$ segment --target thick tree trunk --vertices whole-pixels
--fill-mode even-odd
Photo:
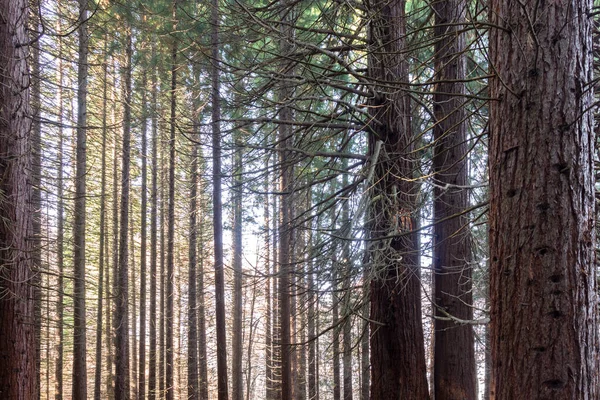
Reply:
[[[434,191],[433,208],[434,226],[433,244],[434,358],[433,373],[435,400],[475,399],[477,391],[473,328],[471,324],[458,322],[454,318],[464,321],[472,320],[471,244],[469,235],[468,216],[464,213],[468,206],[468,195],[466,187],[468,183],[467,146],[464,101],[464,83],[460,82],[465,79],[465,45],[460,23],[464,20],[466,5],[465,0],[440,0],[431,4],[435,14],[435,38],[434,113],[436,121],[433,129],[434,143],[433,172]]]
[[[508,0],[491,0],[492,25],[501,27],[490,31],[490,61],[496,76],[491,82],[490,127],[490,286],[491,314],[492,388],[491,399],[595,399],[599,397],[598,364],[597,304],[595,272],[594,153],[595,144],[592,107],[594,103],[592,87],[592,22],[589,14],[593,2],[584,0],[561,0],[550,2],[517,4]]]
[[[37,398],[34,309],[32,280],[33,276],[33,261],[31,255],[32,214],[30,209],[32,189],[30,179],[31,158],[29,137],[31,125],[29,102],[29,76],[27,62],[28,46],[22,46],[29,41],[26,31],[28,3],[22,0],[0,2],[0,14],[2,18],[0,25],[0,54],[2,58],[0,65],[0,173],[2,177],[0,183],[0,214],[4,218],[0,228],[0,312],[0,394],[0,398],[26,400]]]
[[[371,278],[371,348],[371,399],[406,399],[423,400],[429,398],[426,371],[421,313],[421,305],[418,236],[415,232],[417,215],[417,200],[418,188],[412,179],[415,172],[409,96],[403,92],[403,85],[408,79],[408,63],[406,53],[406,21],[404,0],[374,1],[370,10],[370,32],[369,77],[377,81],[371,101],[371,113],[374,119],[370,139],[370,153],[374,154],[379,142],[383,144],[376,164],[369,223],[370,235],[369,245]]]
[[[43,270],[42,259],[42,216],[41,211],[42,207],[41,196],[42,173],[41,136],[41,82],[40,47],[42,42],[37,40],[37,36],[41,34],[42,28],[40,23],[39,0],[32,0],[30,4],[32,8],[31,13],[29,39],[35,41],[31,47],[31,108],[32,114],[31,145],[32,157],[31,163],[32,193],[33,228],[32,237],[34,272],[34,285],[36,337],[36,391],[38,400],[41,395],[41,350],[42,328],[42,274]]]

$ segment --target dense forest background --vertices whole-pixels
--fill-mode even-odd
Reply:
[[[597,10],[590,1],[348,0],[219,1],[3,0],[0,7],[1,92],[0,155],[0,398],[13,399],[280,399],[284,400],[421,399],[598,399],[598,344],[595,221],[596,138],[594,79]]]

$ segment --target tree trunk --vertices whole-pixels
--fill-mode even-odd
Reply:
[[[141,135],[141,159],[142,163],[141,172],[141,201],[140,222],[141,226],[140,263],[140,302],[139,351],[138,384],[138,398],[142,400],[146,398],[146,337],[147,313],[146,315],[147,289],[147,117],[147,71],[144,69],[142,77],[141,90],[142,90]]]
[[[36,388],[36,346],[32,279],[33,275],[31,252],[32,216],[30,208],[32,189],[30,179],[31,158],[29,137],[31,125],[29,102],[29,74],[27,64],[28,46],[22,46],[29,41],[26,32],[28,3],[22,0],[0,2],[0,13],[4,21],[0,24],[0,51],[3,61],[0,65],[0,174],[3,178],[0,182],[0,215],[4,216],[0,228],[0,322],[0,398],[25,400],[37,398]]]
[[[274,396],[273,385],[273,334],[272,336],[273,328],[272,317],[273,313],[272,300],[272,287],[271,283],[272,279],[271,262],[272,258],[271,251],[271,222],[270,205],[269,190],[270,186],[269,161],[269,157],[265,156],[266,173],[264,187],[264,214],[265,244],[265,274],[266,278],[265,287],[265,374],[266,383],[265,385],[266,391],[266,400],[273,400]]]
[[[243,172],[242,161],[241,133],[237,129],[234,133],[235,149],[233,164],[234,172],[234,178],[232,194],[233,200],[233,269],[234,277],[233,296],[234,300],[232,346],[232,400],[243,400],[243,378],[242,371],[243,349],[242,344],[243,334],[242,313],[243,315],[242,302],[242,191],[242,176]]]
[[[116,354],[111,354],[113,362],[110,363],[109,394],[109,398],[115,398],[116,376],[115,377],[116,368],[116,363],[117,341],[116,337],[117,331],[117,314],[118,300],[117,296],[118,292],[119,274],[119,166],[119,160],[120,144],[118,131],[115,128],[112,132],[114,136],[113,145],[113,149],[112,212],[112,280],[110,297],[113,301],[111,322],[112,326],[111,334],[112,336],[112,346],[108,347]],[[118,83],[117,62],[113,57],[112,69],[113,83],[113,89],[111,92],[111,101],[112,105],[111,114],[111,126],[115,126],[117,119],[116,111],[118,99]]]
[[[333,306],[332,315],[333,320],[332,322],[333,326],[332,333],[333,369],[333,400],[341,400],[341,386],[340,363],[340,328],[339,305],[340,302],[337,295],[338,289],[337,283],[339,271],[338,270],[340,266],[337,259],[333,259],[333,265],[334,271],[332,275],[332,283],[331,281]],[[335,208],[332,208],[332,220],[335,216],[334,215]]]
[[[115,400],[128,400],[130,395],[129,336],[129,320],[128,311],[129,289],[129,267],[128,263],[129,253],[128,239],[129,231],[129,205],[130,183],[130,155],[131,147],[130,143],[131,131],[131,100],[132,76],[131,72],[132,42],[131,32],[127,32],[126,42],[126,62],[123,75],[124,82],[123,87],[123,104],[124,108],[123,115],[122,164],[121,188],[120,225],[118,270],[116,299],[117,303],[115,319],[116,325],[116,361]]]
[[[57,164],[58,164],[57,179],[57,203],[56,216],[57,220],[56,245],[57,288],[56,315],[56,346],[55,383],[55,400],[62,400],[63,396],[63,381],[64,347],[63,343],[64,337],[64,197],[63,193],[64,179],[63,165],[64,161],[63,150],[64,143],[63,120],[63,82],[64,78],[62,58],[62,39],[58,38],[58,63],[57,70],[58,78],[57,99],[58,111],[57,109],[58,135]],[[61,25],[58,21],[58,31],[61,31]]]
[[[37,40],[37,36],[41,34],[42,27],[40,23],[39,0],[32,0],[30,4],[32,8],[30,23],[29,39],[35,41],[31,48],[31,106],[32,116],[31,145],[32,157],[31,164],[32,168],[31,175],[33,188],[32,193],[33,228],[32,237],[34,273],[35,322],[36,326],[36,391],[38,400],[41,395],[41,355],[42,321],[42,241],[41,186],[42,182],[41,127],[41,86],[40,47],[42,42]]]
[[[152,161],[151,174],[150,219],[150,276],[149,333],[149,353],[148,400],[154,400],[156,397],[157,337],[157,249],[158,242],[157,237],[158,225],[157,227],[158,213],[158,125],[157,100],[157,67],[153,66],[151,82],[152,86],[151,100],[152,116]],[[155,47],[153,44],[152,49],[152,60],[155,56]]]
[[[561,0],[554,2],[516,4],[507,0],[492,0],[491,25],[501,27],[490,31],[490,61],[496,76],[490,83],[491,96],[490,111],[489,165],[490,175],[490,282],[492,369],[492,399],[595,399],[599,397],[597,311],[595,270],[594,155],[595,144],[593,119],[592,60],[592,21],[589,15],[593,2],[580,0]]]
[[[369,257],[371,273],[371,343],[371,399],[406,399],[423,400],[429,398],[426,371],[421,313],[420,277],[418,261],[418,236],[415,232],[417,213],[417,200],[418,188],[412,179],[415,172],[415,162],[412,150],[414,139],[411,130],[410,105],[409,96],[402,91],[408,80],[408,66],[406,42],[405,0],[374,1],[371,11],[370,36],[371,44],[368,73],[369,77],[378,81],[370,102],[373,119],[369,141],[371,156],[375,158],[377,147],[382,146],[375,168],[375,183],[371,188],[372,201],[368,226],[370,230]]]
[[[201,221],[199,235],[199,253],[200,259],[197,290],[198,292],[198,312],[198,349],[199,353],[198,357],[199,361],[199,400],[208,400],[208,369],[207,350],[205,308],[205,297],[204,293],[205,289],[204,278],[204,246],[205,248],[204,222]],[[200,195],[203,213],[205,213],[204,207],[206,203],[202,194]],[[201,189],[200,193],[204,193]]]
[[[279,229],[278,273],[279,279],[279,303],[280,319],[279,317],[281,352],[281,400],[292,400],[294,382],[292,372],[291,317],[291,294],[292,288],[290,279],[292,255],[291,250],[291,245],[293,234],[293,230],[291,218],[292,206],[293,165],[291,159],[291,152],[287,149],[292,146],[293,131],[291,125],[281,124],[279,128],[278,144],[277,148],[280,166],[279,189],[281,195],[279,213],[280,222]],[[280,73],[283,77],[290,72],[291,66],[286,58],[291,50],[292,29],[289,24],[291,11],[288,3],[284,1],[280,12],[281,16],[280,39],[279,50],[283,60]],[[291,121],[293,117],[291,107],[284,106],[291,100],[291,89],[288,83],[282,81],[278,93],[278,102],[283,105],[279,110],[278,117],[284,121]]]
[[[218,400],[228,400],[227,350],[224,281],[223,233],[222,210],[222,201],[221,140],[220,120],[221,116],[220,100],[219,43],[219,0],[212,0],[212,10],[211,19],[212,23],[211,36],[211,51],[213,67],[211,73],[212,127],[212,135],[213,193],[213,217],[214,249],[215,293],[216,329],[217,341],[217,366]]]
[[[467,322],[472,319],[471,242],[469,236],[468,215],[464,213],[468,206],[468,193],[466,187],[468,183],[467,146],[464,102],[465,52],[464,36],[461,32],[466,6],[465,0],[442,0],[431,4],[435,14],[435,50],[434,54],[435,70],[434,103],[435,125],[433,129],[434,149],[433,163],[434,179],[433,217],[435,222],[433,240],[434,361],[433,370],[435,400],[476,399],[476,372],[473,328],[471,324],[458,322],[453,317]]]
[[[198,210],[197,199],[198,171],[198,145],[192,142],[192,148],[190,172],[190,189],[189,193],[190,203],[189,228],[188,293],[188,335],[187,374],[188,386],[187,398],[190,400],[197,400],[199,392],[198,373],[198,346],[197,323],[197,307],[196,303],[197,297],[196,288],[197,278],[196,274],[197,264],[197,214]],[[199,140],[199,115],[195,115],[193,123],[193,140]],[[194,77],[199,76],[194,67]],[[196,106],[195,109],[201,109]]]
[[[108,127],[107,123],[108,89],[108,58],[107,53],[108,39],[105,35],[104,48],[105,58],[102,66],[103,76],[102,117],[101,178],[100,211],[99,257],[98,298],[97,320],[96,331],[95,367],[94,386],[94,400],[101,400],[102,362],[103,328],[104,286],[105,256],[106,228],[106,163],[107,141],[107,133]]]
[[[165,337],[166,341],[166,370],[165,374],[166,378],[166,400],[174,400],[174,394],[174,332],[174,246],[175,234],[174,230],[175,226],[175,166],[176,128],[177,76],[177,40],[173,38],[171,53],[171,103],[169,128],[170,126],[169,149],[168,206],[167,216],[168,220],[167,225],[166,295]],[[173,15],[174,21],[176,16],[176,0],[173,1]]]
[[[308,345],[308,400],[318,400],[318,388],[317,371],[318,355],[316,349],[316,343],[317,339],[316,330],[316,325],[315,321],[317,317],[316,301],[317,302],[316,288],[314,280],[314,275],[315,261],[310,262],[307,279],[308,291]]]
[[[85,286],[86,264],[86,183],[87,169],[86,165],[87,117],[87,95],[88,65],[87,56],[88,50],[87,13],[87,0],[79,0],[79,8],[80,22],[78,30],[78,39],[79,45],[78,58],[77,121],[76,169],[75,188],[74,227],[74,250],[73,254],[74,270],[73,295],[74,314],[73,319],[74,328],[73,347],[72,398],[76,400],[87,399],[86,323],[86,290]]]

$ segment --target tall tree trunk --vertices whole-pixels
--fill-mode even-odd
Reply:
[[[108,39],[105,35],[104,50],[105,58],[102,66],[103,76],[102,119],[101,175],[100,214],[99,255],[98,300],[96,335],[95,364],[94,391],[94,400],[101,400],[102,362],[103,328],[103,314],[104,282],[106,239],[106,165],[107,139],[107,134],[108,80],[108,58],[107,53]]]
[[[130,321],[129,337],[130,369],[130,397],[133,399],[137,399],[137,390],[138,386],[137,381],[137,365],[138,361],[137,354],[137,309],[135,306],[131,308],[131,317],[127,319]],[[135,234],[135,227],[133,222],[129,222],[129,260],[130,264],[129,269],[130,273],[129,280],[131,283],[129,286],[130,298],[128,299],[129,303],[136,305],[137,301],[136,290],[136,283],[137,281],[135,259],[135,242],[134,238]],[[132,200],[129,203],[129,214],[131,217],[134,213]]]
[[[119,243],[118,260],[118,273],[115,277],[117,281],[115,320],[116,338],[116,349],[115,400],[128,400],[130,396],[129,336],[129,316],[128,311],[129,289],[129,267],[128,263],[129,255],[128,237],[129,233],[129,198],[130,192],[131,110],[132,72],[132,35],[129,26],[126,41],[126,60],[123,73],[123,124],[122,157],[121,194]]]
[[[233,194],[233,266],[234,278],[233,295],[234,301],[232,343],[232,400],[243,400],[243,377],[242,373],[243,349],[242,344],[243,334],[242,315],[243,311],[242,306],[242,198],[242,176],[243,172],[242,161],[242,147],[239,129],[234,134],[235,147],[233,165],[234,171]]]
[[[265,158],[266,174],[264,184],[264,205],[265,257],[265,319],[265,380],[266,378],[265,390],[266,400],[273,400],[274,396],[273,385],[273,381],[274,377],[273,372],[273,329],[272,316],[273,312],[272,301],[272,294],[271,247],[271,219],[269,191],[270,187],[269,157],[268,154]]]
[[[56,329],[56,342],[55,387],[55,400],[62,400],[63,394],[64,336],[64,195],[63,191],[64,183],[64,174],[63,170],[64,158],[63,153],[64,141],[63,118],[63,83],[64,77],[62,65],[62,41],[59,37],[58,44],[58,91],[57,95],[58,111],[57,121],[58,125],[58,138],[57,161],[58,166],[57,177],[57,208],[56,212],[57,224],[56,250],[57,256],[57,275]],[[59,22],[58,30],[60,31],[61,27]]]
[[[418,236],[415,232],[417,212],[417,187],[412,179],[415,172],[409,96],[402,91],[408,80],[408,71],[405,6],[405,0],[376,0],[370,10],[370,44],[368,76],[377,82],[370,102],[373,119],[369,141],[369,149],[373,159],[380,144],[381,150],[375,168],[375,183],[371,189],[372,198],[369,223],[370,235],[369,245],[371,276],[371,317],[372,323],[371,346],[371,399],[406,399],[423,400],[429,398],[427,382],[423,332],[421,318],[420,275],[418,261]]]
[[[166,197],[165,190],[165,186],[167,181],[165,167],[165,146],[161,147],[161,163],[160,208],[160,274],[160,311],[159,334],[159,341],[158,384],[158,389],[161,399],[165,393],[165,372],[166,368],[165,349],[166,306],[166,285],[165,279],[166,273],[165,252],[166,247],[165,221],[166,209],[165,201]],[[161,142],[164,143],[164,135],[161,135]]]
[[[343,273],[342,282],[343,304],[343,321],[342,325],[343,347],[342,361],[343,369],[343,400],[353,400],[352,369],[352,336],[351,338],[352,322],[351,298],[352,294],[351,289],[352,262],[350,258],[350,243],[349,238],[344,238],[342,245],[342,261]],[[350,208],[349,199],[344,199],[342,206],[342,230],[348,237],[351,233]],[[349,184],[349,180],[348,173],[344,173],[342,179],[342,187],[347,188]],[[344,158],[342,162],[342,169],[347,172],[348,166],[348,159]]]
[[[41,86],[40,47],[42,42],[36,37],[41,34],[42,27],[40,23],[39,0],[32,0],[31,3],[30,40],[34,41],[31,47],[31,102],[32,120],[31,141],[32,147],[31,174],[33,191],[31,208],[33,212],[33,228],[32,237],[34,272],[34,278],[33,282],[35,303],[36,345],[36,391],[38,400],[41,395],[41,351],[42,329],[42,281],[41,277],[42,271],[42,236],[41,193],[42,175],[41,134]]]
[[[116,351],[116,317],[118,282],[118,272],[119,258],[118,254],[119,244],[119,170],[119,136],[117,131],[113,129],[113,150],[112,211],[112,278],[110,298],[112,299],[112,314],[110,319],[112,340],[111,346],[109,346],[109,356],[111,356],[109,384],[109,398],[114,398],[115,386],[116,378],[114,374],[116,369],[116,356],[111,352]],[[117,68],[115,59],[113,58],[112,68],[113,84],[113,90],[111,90],[111,126],[115,126],[117,119],[116,111],[118,99],[117,89],[118,85]]]
[[[0,322],[0,397],[8,399],[34,399],[38,397],[36,381],[36,346],[32,279],[33,275],[33,261],[31,254],[32,219],[30,205],[32,190],[30,178],[31,159],[30,144],[29,74],[27,63],[28,39],[26,31],[28,2],[24,0],[0,2],[0,13],[3,21],[0,25],[0,53],[4,61],[0,64],[0,167],[0,191],[2,195],[0,201],[0,215],[4,216],[0,228]]]
[[[199,233],[199,263],[198,284],[197,288],[198,294],[198,312],[198,344],[199,396],[199,400],[208,400],[208,369],[207,350],[205,308],[205,297],[204,293],[205,289],[204,278],[204,256],[205,238],[204,231],[205,224],[201,221]],[[206,215],[205,206],[206,202],[202,196],[203,191],[200,189],[200,196],[203,214]]]
[[[370,296],[369,291],[369,280],[368,269],[365,269],[363,276],[363,285],[362,294],[364,303],[361,308],[361,312],[364,320],[362,324],[360,348],[361,350],[360,364],[361,370],[361,377],[360,400],[369,400],[370,388],[370,326],[369,322],[370,316],[370,305],[369,300]]]
[[[337,259],[334,259],[333,264],[334,271],[332,275],[333,278],[331,283],[333,307],[332,313],[333,323],[332,336],[333,366],[332,365],[333,373],[333,400],[341,400],[341,386],[340,363],[340,333],[339,300],[337,294],[338,289],[337,284],[339,263]]]
[[[293,232],[291,217],[292,209],[292,195],[293,166],[290,158],[291,154],[288,148],[292,147],[292,141],[293,131],[291,125],[281,124],[279,128],[279,133],[277,150],[279,157],[280,170],[279,181],[279,191],[281,195],[279,213],[280,222],[279,229],[278,273],[279,279],[279,317],[281,352],[281,400],[292,400],[294,382],[292,372],[292,363],[293,351],[291,343],[291,292],[292,288],[290,280],[292,254],[291,252]],[[279,51],[284,60],[281,65],[280,75],[285,76],[291,71],[291,65],[286,58],[291,50],[292,29],[289,24],[291,11],[287,1],[282,1],[281,6],[280,16],[281,22]],[[284,121],[292,121],[292,109],[286,105],[291,99],[291,89],[288,83],[282,81],[278,93],[278,101],[282,105],[277,116]]]
[[[222,210],[222,191],[221,186],[222,182],[221,159],[221,134],[220,127],[221,111],[220,107],[219,38],[219,20],[220,16],[219,7],[219,0],[212,0],[212,6],[211,21],[212,25],[211,34],[211,53],[212,57],[211,86],[212,114],[212,142],[213,148],[212,153],[213,175],[213,221],[214,243],[215,291],[216,326],[217,342],[217,364],[218,400],[228,400],[227,347],[226,334],[224,282],[223,235]]]
[[[593,114],[592,37],[591,0],[561,0],[553,2],[515,4],[507,0],[494,0],[490,2],[492,26],[498,26],[490,31],[490,61],[496,76],[490,82],[491,97],[496,100],[490,103],[489,165],[490,175],[490,275],[492,374],[492,399],[596,399],[599,395],[599,383],[595,247],[594,151],[595,145]]]
[[[149,367],[148,390],[148,400],[154,400],[156,397],[156,382],[157,350],[157,276],[157,247],[158,243],[157,239],[158,201],[158,128],[157,97],[158,93],[157,80],[157,67],[153,65],[151,82],[152,88],[151,100],[152,116],[152,166],[150,206],[150,284],[149,324],[150,326],[149,337]],[[155,56],[155,47],[153,44],[152,49],[152,60]]]
[[[79,0],[79,6],[80,22],[78,30],[78,60],[77,119],[76,171],[75,186],[74,229],[74,251],[73,255],[74,269],[73,297],[74,311],[73,322],[74,326],[73,349],[72,391],[73,400],[82,400],[87,398],[86,324],[86,290],[85,286],[86,264],[86,184],[87,168],[86,163],[87,119],[88,47],[87,16],[87,0]]]
[[[188,334],[187,375],[188,387],[187,398],[190,400],[197,400],[199,394],[198,371],[198,346],[197,323],[197,307],[196,303],[197,297],[196,288],[197,278],[196,274],[197,262],[197,214],[198,210],[197,199],[198,173],[198,145],[192,142],[192,149],[190,171],[190,189],[189,193],[190,203],[189,232],[188,303]],[[195,115],[193,123],[194,128],[192,139],[199,140],[199,115]],[[198,76],[195,70],[194,77]],[[196,105],[195,109],[200,109]]]
[[[142,116],[141,127],[141,159],[142,163],[141,178],[141,208],[140,212],[141,216],[140,220],[141,226],[140,263],[140,307],[139,346],[138,399],[143,400],[146,396],[146,333],[146,329],[147,277],[147,117],[147,73],[145,69],[142,73]]]
[[[311,261],[309,268],[307,279],[308,291],[308,400],[314,400],[318,399],[318,388],[317,371],[318,355],[316,349],[317,334],[316,333],[316,322],[317,314],[316,303],[317,299],[316,290],[314,279],[314,261]]]
[[[458,322],[452,318],[467,321],[472,319],[471,242],[469,237],[468,216],[464,213],[468,206],[468,194],[466,188],[468,180],[466,129],[464,104],[465,46],[461,23],[464,19],[467,3],[463,0],[441,0],[431,4],[435,14],[435,49],[434,56],[435,68],[434,105],[435,125],[433,129],[434,142],[433,171],[434,184],[433,217],[435,222],[433,240],[434,361],[433,370],[435,400],[476,399],[476,371],[473,328],[471,324]]]
[[[171,49],[171,90],[170,119],[169,126],[170,130],[169,145],[168,209],[167,214],[167,251],[166,292],[166,311],[165,321],[166,329],[165,333],[166,345],[166,370],[165,374],[166,378],[166,400],[174,400],[174,325],[174,272],[175,208],[175,166],[176,128],[177,76],[177,41],[174,37]],[[173,21],[176,21],[177,4],[177,0],[173,0]]]

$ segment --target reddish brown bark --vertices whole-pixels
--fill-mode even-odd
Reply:
[[[536,3],[518,3],[508,0],[491,0],[492,24],[504,28],[492,30],[490,36],[491,63],[496,76],[491,82],[491,96],[495,99],[490,106],[490,225],[491,299],[492,399],[598,399],[597,308],[595,289],[595,234],[593,154],[595,144],[592,112],[593,94],[589,85],[592,80],[590,0],[564,0]]]
[[[30,138],[29,79],[27,62],[28,40],[26,29],[29,2],[23,0],[0,2],[0,58],[0,151],[0,213],[2,220],[0,227],[0,322],[0,398],[25,400],[37,398],[36,371],[36,351],[32,275],[33,261],[31,255],[32,213],[30,208],[32,191],[30,176],[31,167]]]
[[[381,150],[375,166],[375,183],[372,188],[372,196],[369,227],[370,232],[369,257],[371,276],[371,344],[371,399],[429,399],[421,315],[420,280],[418,262],[418,236],[415,232],[417,212],[417,188],[412,179],[415,167],[411,126],[409,97],[402,90],[408,79],[408,62],[406,56],[406,27],[405,4],[403,0],[373,1],[370,11],[370,31],[369,78],[376,82],[370,103],[373,120],[369,142],[372,157],[376,154],[377,143],[381,142]]]
[[[434,362],[433,371],[435,400],[476,399],[476,371],[472,325],[464,322],[472,319],[471,250],[467,216],[464,211],[468,208],[468,177],[464,87],[465,67],[465,41],[459,23],[464,20],[466,5],[464,0],[440,0],[432,4],[435,14],[435,70],[434,103],[435,125],[433,130],[434,138],[433,176],[434,188],[433,210],[435,223],[433,240],[434,328]]]

